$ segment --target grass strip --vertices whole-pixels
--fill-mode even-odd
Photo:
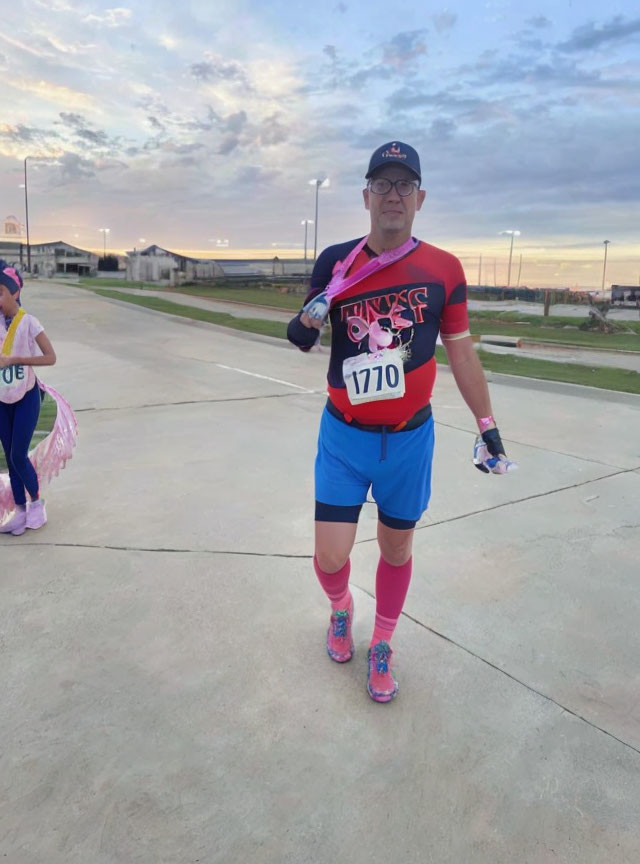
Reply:
[[[78,284],[84,287],[94,288],[103,287],[130,288],[158,290],[162,290],[163,286],[154,283],[129,281],[121,279],[104,277],[88,278],[78,280]]]
[[[623,392],[640,393],[640,374],[633,371],[604,367],[595,367],[518,357],[511,355],[499,355],[479,350],[478,354],[485,369],[506,374],[579,384]],[[109,298],[122,300],[136,305],[179,316],[208,322],[235,329],[269,335],[285,339],[287,327],[285,322],[266,321],[261,319],[245,319],[235,318],[227,313],[217,313],[177,304],[162,298],[146,297],[118,292],[95,289],[95,293]],[[437,347],[436,354],[437,362],[446,363],[446,354],[443,348]],[[327,345],[330,334],[324,333],[322,342]]]
[[[195,320],[203,321],[243,331],[256,333],[286,339],[287,323],[254,318],[237,318],[227,313],[221,313],[184,305],[160,298],[128,294],[123,292],[92,289],[98,294],[105,297],[125,301],[135,305],[170,314]]]
[[[509,336],[554,344],[586,348],[594,350],[603,349],[631,351],[640,351],[640,336],[633,333],[602,334],[596,332],[582,331],[575,328],[566,328],[561,329],[552,327],[510,324],[486,319],[477,320],[474,315],[470,314],[470,329],[473,335],[486,335]]]
[[[505,374],[588,386],[621,392],[640,394],[640,374],[634,371],[615,368],[568,363],[563,363],[520,357],[509,354],[495,354],[479,350],[478,355],[484,370]],[[436,358],[438,363],[448,364],[444,348],[436,347]]]
[[[180,293],[214,299],[245,303],[249,305],[259,305],[282,309],[287,311],[291,310],[295,312],[299,310],[303,304],[304,297],[306,292],[294,293],[282,293],[272,289],[222,287],[194,286],[184,286],[174,290]]]

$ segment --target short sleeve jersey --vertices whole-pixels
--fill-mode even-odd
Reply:
[[[14,341],[12,354],[19,356],[38,356],[42,353],[36,341],[37,336],[43,332],[44,328],[36,317],[26,313],[18,327]],[[10,404],[20,400],[36,383],[36,375],[33,366],[21,367],[25,376],[18,379],[14,379],[12,367],[4,367],[2,373],[6,379],[5,384],[9,386],[0,387],[0,400]],[[0,349],[8,333],[8,323],[4,317],[0,315]]]
[[[465,276],[461,263],[455,256],[427,243],[419,242],[415,248],[401,259],[357,283],[333,300],[330,313],[332,332],[331,354],[328,373],[328,391],[330,399],[340,411],[362,423],[396,425],[408,420],[430,402],[436,375],[435,349],[438,333],[443,339],[468,335],[467,293]],[[369,350],[368,330],[375,321],[393,335],[392,348],[403,347],[405,380],[405,395],[400,398],[353,405],[349,401],[342,373],[344,359]],[[328,284],[336,262],[344,259],[359,240],[327,248],[319,257],[313,273],[307,300],[319,293]],[[354,260],[350,275],[362,267],[374,254],[365,247]]]

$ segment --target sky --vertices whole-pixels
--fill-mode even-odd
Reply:
[[[152,243],[214,257],[303,256],[304,219],[314,219],[315,189],[308,180],[328,178],[329,186],[319,189],[318,248],[365,234],[369,225],[361,194],[370,153],[383,142],[402,140],[420,152],[426,201],[414,224],[415,235],[460,255],[471,281],[476,281],[482,254],[482,281],[505,283],[511,229],[522,233],[514,242],[512,282],[520,272],[520,284],[600,286],[605,238],[609,240],[607,282],[638,284],[640,277],[640,14],[638,3],[552,0],[422,3],[382,0],[329,0],[326,6],[293,0],[163,0],[122,3],[57,0],[14,0],[4,5],[0,43],[0,218],[12,214],[24,222],[23,158],[28,157],[31,241],[63,240],[85,248],[102,249],[101,227],[109,227],[108,247],[117,252]],[[315,226],[309,226],[309,255],[313,254]]]

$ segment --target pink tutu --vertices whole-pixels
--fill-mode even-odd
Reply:
[[[56,390],[38,381],[38,386],[53,398],[57,406],[57,416],[51,432],[29,453],[29,457],[36,471],[41,492],[65,466],[67,461],[72,457],[77,438],[77,422],[71,406]],[[11,490],[8,472],[0,473],[0,523],[16,508]]]

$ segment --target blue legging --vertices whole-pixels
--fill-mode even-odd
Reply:
[[[0,402],[0,438],[8,466],[11,488],[16,506],[26,506],[26,490],[33,501],[39,497],[39,485],[37,475],[28,455],[29,448],[39,415],[41,402],[39,386],[34,386],[19,402],[11,404]]]

